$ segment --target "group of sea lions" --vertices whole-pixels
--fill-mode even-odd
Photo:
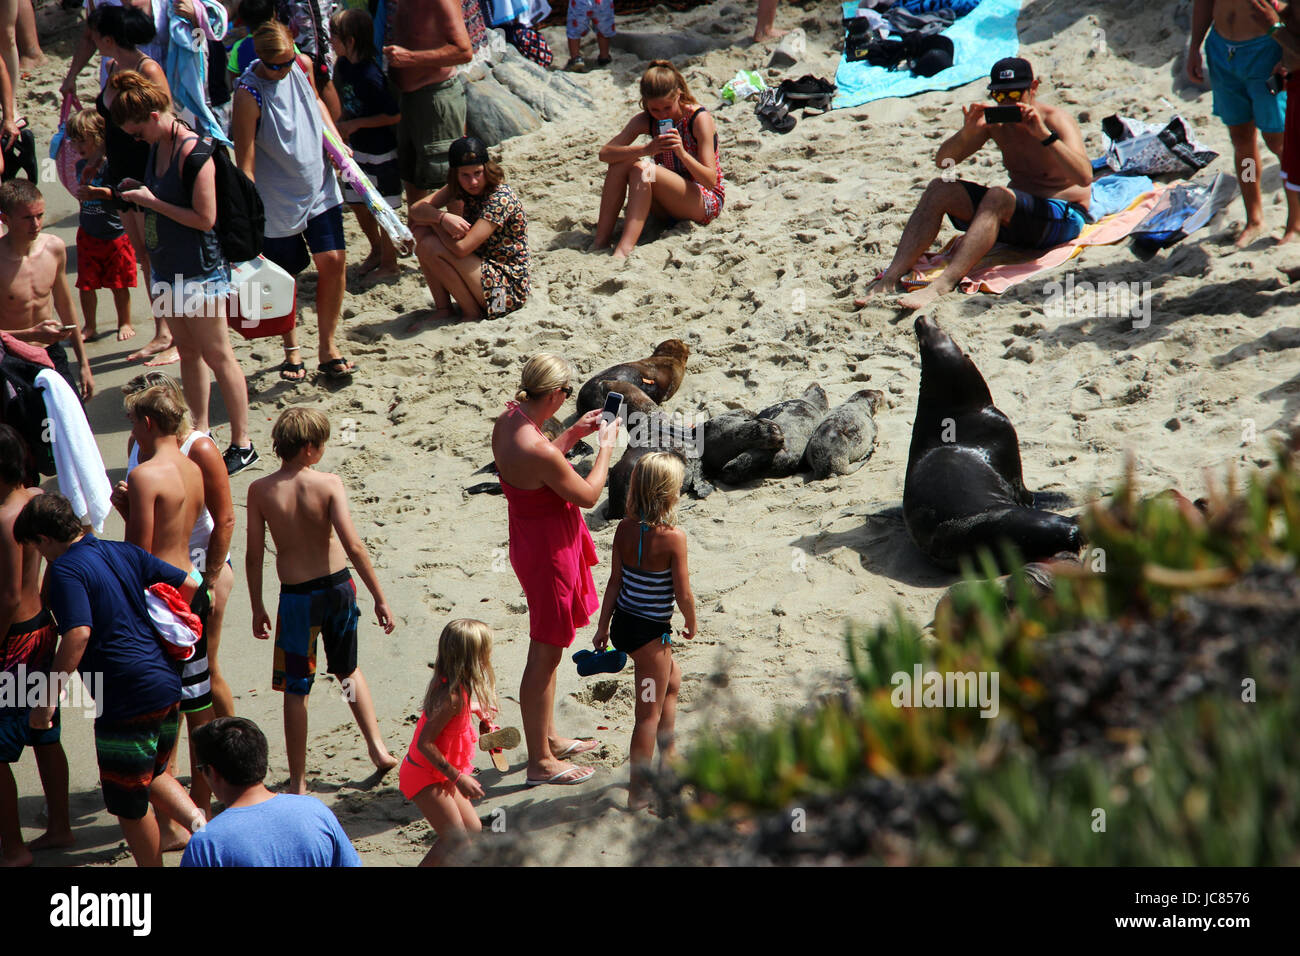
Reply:
[[[1076,520],[1034,507],[1034,495],[1024,487],[1017,433],[1007,416],[996,407],[981,372],[933,319],[922,316],[914,323],[921,357],[921,379],[904,486],[903,511],[907,530],[919,549],[936,565],[955,570],[960,560],[986,547],[998,558],[1005,544],[1014,545],[1026,562],[1079,551],[1083,543]],[[690,348],[677,338],[661,342],[650,357],[612,366],[591,377],[577,394],[579,415],[601,407],[611,390],[625,395],[629,437],[626,452],[609,473],[607,518],[623,517],[630,475],[637,461],[652,450],[677,453],[687,464],[682,490],[702,499],[714,490],[710,479],[735,484],[768,477],[786,477],[806,469],[813,479],[852,473],[871,457],[878,436],[874,416],[884,397],[878,390],[861,390],[833,410],[821,385],[813,383],[800,396],[775,403],[755,413],[739,408],[692,426],[668,416],[659,408],[676,394],[684,378]]]

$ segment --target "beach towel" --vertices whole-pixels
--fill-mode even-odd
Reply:
[[[166,77],[174,99],[193,120],[194,129],[201,136],[208,136],[228,146],[233,146],[211,109],[208,100],[208,39],[219,40],[224,37],[228,25],[225,7],[215,0],[202,0],[194,5],[197,26],[177,14],[172,17],[170,23],[170,37],[165,66]]]
[[[1012,286],[1057,267],[1080,254],[1085,246],[1115,244],[1128,237],[1155,207],[1161,195],[1169,186],[1158,184],[1122,210],[1086,226],[1073,241],[1045,250],[1033,250],[1014,248],[1000,243],[961,281],[960,290],[968,294],[979,292],[1001,294]],[[955,237],[938,252],[926,254],[919,259],[912,272],[901,281],[902,286],[909,291],[923,287],[939,275],[947,264],[960,237]]]
[[[172,661],[188,661],[194,656],[196,646],[202,636],[202,622],[176,588],[168,584],[159,582],[144,590],[147,609],[160,640],[160,646]]]
[[[891,71],[862,61],[851,63],[842,57],[835,79],[838,90],[834,108],[851,108],[883,98],[909,96],[921,92],[951,89],[987,77],[994,63],[1001,58],[1017,55],[1019,50],[1017,24],[1022,0],[983,0],[974,9],[941,34],[952,40],[955,52],[953,66],[929,77],[913,75],[905,70]],[[854,0],[843,3],[843,18],[856,16],[858,3]]]
[[[1092,185],[1088,216],[1089,222],[1096,222],[1105,217],[1126,208],[1140,196],[1154,189],[1154,182],[1147,176],[1109,175],[1095,181]]]
[[[43,370],[36,376],[35,385],[43,391],[60,493],[67,499],[80,520],[91,525],[96,534],[101,534],[105,519],[111,510],[110,496],[111,486],[93,434],[89,426],[79,398],[62,376],[52,370]]]

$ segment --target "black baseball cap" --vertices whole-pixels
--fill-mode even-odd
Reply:
[[[990,76],[989,90],[994,91],[1026,89],[1032,85],[1034,78],[1032,68],[1027,60],[1017,57],[1007,57],[996,62],[991,69]]]
[[[465,166],[482,165],[486,164],[489,160],[487,148],[483,142],[476,137],[466,136],[453,142],[448,150],[448,164],[450,168],[457,168]]]

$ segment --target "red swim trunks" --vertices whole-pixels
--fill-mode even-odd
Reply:
[[[113,240],[105,240],[90,235],[79,228],[76,237],[77,261],[76,289],[87,291],[102,289],[134,288],[137,283],[137,260],[128,236],[124,233]]]

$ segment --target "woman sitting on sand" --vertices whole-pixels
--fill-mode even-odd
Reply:
[[[608,164],[593,249],[601,249],[610,245],[618,216],[626,203],[623,234],[612,255],[625,258],[633,250],[651,212],[678,220],[687,219],[705,226],[723,210],[724,187],[715,122],[694,98],[680,72],[667,60],[653,61],[640,81],[642,111],[632,118],[620,133],[601,149],[598,159]],[[633,145],[642,134],[652,137],[647,144]],[[671,121],[668,132],[658,133],[660,122]]]
[[[505,182],[503,169],[489,158],[485,145],[475,137],[465,137],[455,141],[448,150],[450,178],[446,186],[411,206],[409,219],[417,244],[416,253],[437,307],[432,319],[447,319],[458,315],[451,302],[453,297],[459,305],[461,319],[481,319],[483,307],[491,319],[511,313],[523,305],[530,291],[526,217],[518,197]]]
[[[494,426],[492,445],[500,483],[508,505],[510,561],[524,590],[529,609],[530,645],[519,696],[528,753],[527,784],[578,784],[590,778],[595,771],[563,762],[562,758],[595,749],[599,743],[559,737],[553,722],[556,671],[564,652],[600,605],[590,567],[597,562],[594,545],[579,508],[594,508],[601,496],[620,422],[601,424],[601,410],[590,411],[552,441],[543,436],[540,425],[558,412],[573,391],[570,368],[562,358],[545,353],[534,356],[523,368],[520,389]],[[578,440],[599,430],[600,449],[590,473],[583,479],[563,456]]]

